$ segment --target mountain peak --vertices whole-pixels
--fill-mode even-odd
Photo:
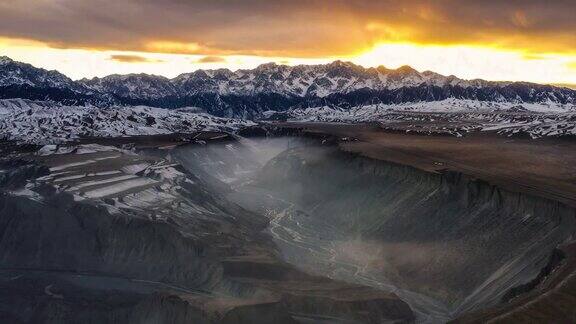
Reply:
[[[109,78],[113,78],[121,80],[126,80],[130,79],[135,80],[151,80],[160,79],[169,80],[166,77],[158,75],[142,73],[133,73],[131,74],[122,74],[124,75],[116,74],[110,75],[103,78],[104,79]]]
[[[259,64],[261,65],[257,66],[255,70],[259,71],[263,71],[276,69],[279,65],[274,62],[268,62],[270,63]]]
[[[15,61],[10,58],[6,56],[0,56],[0,64],[14,63],[13,62]]]
[[[410,73],[417,73],[419,72],[410,66],[408,65],[404,65],[400,67],[395,71],[405,74]]]
[[[355,64],[349,61],[337,60],[334,61],[328,64],[330,65],[341,66],[356,66]]]

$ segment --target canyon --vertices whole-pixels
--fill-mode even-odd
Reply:
[[[495,135],[480,134],[463,138],[394,134],[375,126],[308,123],[279,123],[246,127],[234,134],[205,130],[192,134],[86,139],[55,145],[23,145],[8,141],[2,143],[0,218],[1,297],[0,319],[16,322],[127,322],[270,323],[415,323],[517,321],[536,313],[544,323],[552,318],[574,319],[575,313],[561,306],[563,299],[570,298],[573,272],[574,191],[573,142],[560,139],[512,139]]]

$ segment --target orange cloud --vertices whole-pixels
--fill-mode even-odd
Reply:
[[[222,63],[226,62],[226,59],[222,57],[216,56],[204,56],[204,57],[194,60],[193,63]]]
[[[164,61],[157,59],[151,59],[143,56],[135,55],[111,55],[109,59],[109,60],[126,63],[160,63]]]
[[[515,25],[520,27],[525,28],[529,27],[529,22],[525,12],[518,10],[513,13],[513,15],[512,19]]]
[[[60,48],[80,48],[208,55],[215,56],[239,54],[278,57],[328,57],[353,55],[368,49],[379,43],[399,42],[426,45],[481,45],[535,54],[542,53],[569,53],[576,56],[576,18],[576,1],[557,1],[525,0],[521,1],[473,0],[331,0],[246,0],[242,1],[166,0],[161,2],[152,0],[100,0],[86,1],[64,0],[58,1],[20,0],[16,1],[0,1],[0,37],[36,40]]]

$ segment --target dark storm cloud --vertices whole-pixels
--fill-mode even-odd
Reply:
[[[534,52],[576,52],[576,0],[543,1],[523,0],[495,1],[448,0],[428,1],[421,0],[385,1],[354,0],[350,1],[290,0],[263,1],[259,0],[230,1],[178,0],[157,1],[147,0],[97,0],[89,1],[69,0],[51,1],[29,0],[5,0],[0,3],[0,36],[38,40],[57,47],[176,52],[210,55],[245,54],[312,57],[317,56],[352,54],[369,47],[378,42],[403,41],[426,44],[471,44],[497,46]]]

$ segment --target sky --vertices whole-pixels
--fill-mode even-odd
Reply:
[[[162,0],[0,0],[0,54],[47,69],[55,69],[75,79],[113,74],[148,73],[171,77],[198,69],[238,68],[253,68],[262,63],[273,62],[290,65],[327,63],[337,59],[349,61],[368,67],[381,65],[392,68],[409,65],[420,71],[428,70],[469,79],[475,78],[546,83],[576,84],[576,0],[509,0],[505,1],[487,0],[269,0]]]

